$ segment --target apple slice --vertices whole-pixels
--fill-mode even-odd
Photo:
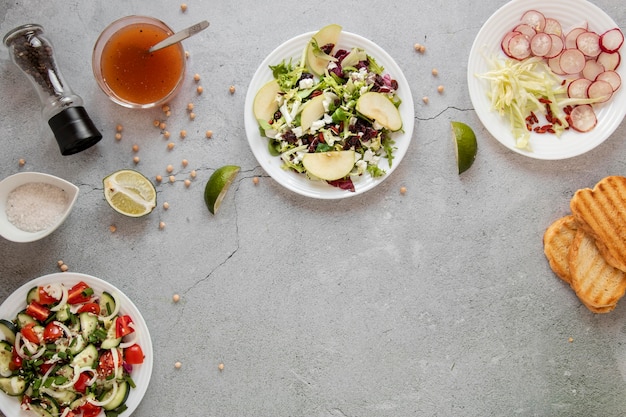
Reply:
[[[307,102],[303,107],[301,115],[301,124],[302,132],[306,132],[311,128],[312,123],[320,119],[325,113],[325,109],[323,103],[325,98],[324,94],[320,94]]]
[[[355,150],[346,150],[344,151],[333,151],[313,153],[308,153],[303,156],[302,163],[309,174],[326,181],[334,181],[346,177],[351,171],[355,163]]]
[[[357,101],[356,110],[363,115],[368,118],[375,121],[382,126],[392,131],[396,131],[402,129],[402,121],[401,116],[397,108],[386,95],[376,92],[367,92],[360,97]]]
[[[329,62],[332,58],[328,55],[324,56],[318,56],[315,51],[314,42],[310,41],[307,45],[305,63],[309,70],[314,74],[319,76],[323,74]],[[336,24],[331,24],[322,28],[312,37],[316,42],[319,48],[323,47],[324,45],[331,44],[336,45],[342,30],[342,27]]]
[[[272,80],[261,87],[255,96],[253,103],[253,113],[256,120],[262,120],[267,122],[273,118],[275,113],[278,109],[278,104],[276,100],[277,93],[281,90],[276,80]]]

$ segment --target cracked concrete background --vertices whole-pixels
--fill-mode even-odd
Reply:
[[[179,3],[164,0],[88,2],[68,1],[0,0],[0,34],[27,22],[41,23],[55,47],[57,61],[70,86],[85,99],[87,109],[105,137],[94,149],[63,158],[39,113],[39,101],[24,76],[9,62],[6,48],[0,48],[1,139],[0,178],[22,171],[41,171],[62,177],[81,187],[77,205],[62,227],[42,241],[23,245],[0,240],[0,301],[31,279],[58,271],[57,260],[63,260],[71,270],[99,277],[122,289],[140,309],[150,329],[154,347],[154,368],[150,387],[134,416],[314,416],[318,417],[425,416],[622,416],[626,407],[626,337],[624,304],[608,315],[594,315],[581,305],[570,289],[553,275],[543,255],[542,236],[547,225],[569,211],[569,201],[576,189],[592,186],[605,175],[625,175],[626,129],[624,122],[605,143],[583,156],[561,161],[540,161],[517,155],[499,144],[479,122],[466,89],[466,63],[473,40],[483,24],[506,1],[488,0],[481,3],[392,1],[297,2],[292,1],[187,2],[188,10],[182,14]],[[373,191],[340,201],[322,201],[302,197],[280,186],[262,170],[248,146],[243,123],[244,101],[249,81],[262,60],[280,44],[301,33],[315,30],[333,22],[382,46],[397,62],[409,82],[415,105],[415,127],[408,152],[396,171]],[[186,87],[171,104],[172,116],[166,121],[176,147],[168,152],[165,140],[151,122],[164,117],[160,109],[133,112],[113,104],[100,92],[91,74],[91,50],[99,33],[109,22],[128,14],[153,14],[177,30],[208,18],[210,29],[183,43],[190,54]],[[152,179],[170,164],[175,167],[176,182],[157,185],[159,207],[146,218],[127,219],[111,211],[103,197],[102,178],[117,169],[136,168]],[[241,165],[242,169],[216,217],[208,214],[202,198],[205,181],[217,167],[227,164]],[[472,125],[480,143],[474,167],[457,176],[449,126],[451,119]],[[625,29],[626,9],[616,0],[593,1]],[[196,96],[192,74],[201,74],[204,94]],[[190,122],[185,109],[193,101],[197,118]],[[198,176],[187,189],[183,182],[194,168]],[[122,141],[114,140],[116,124],[124,125]],[[132,144],[139,145],[139,165],[133,164]],[[428,47],[423,55],[413,50],[415,42]],[[180,129],[187,129],[187,139],[178,139]]]

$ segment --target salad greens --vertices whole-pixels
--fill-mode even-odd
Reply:
[[[270,99],[276,101],[277,110],[269,120],[258,119],[261,135],[269,139],[268,147],[271,154],[281,157],[284,169],[289,169],[316,179],[302,164],[302,158],[306,153],[355,150],[355,165],[347,177],[337,182],[329,181],[331,185],[354,190],[350,177],[362,175],[366,172],[373,177],[385,175],[386,171],[379,166],[380,157],[387,158],[390,167],[393,162],[394,143],[391,130],[372,120],[356,110],[358,99],[367,92],[377,92],[385,95],[395,106],[394,112],[400,106],[401,100],[396,93],[398,84],[376,61],[361,48],[355,47],[350,50],[339,49],[332,53],[334,45],[318,45],[312,38],[314,55],[329,60],[323,75],[317,77],[309,71],[305,62],[307,48],[304,48],[301,59],[294,63],[292,58],[269,67],[279,87],[278,94]],[[316,100],[322,100],[323,111],[317,115],[312,109]]]

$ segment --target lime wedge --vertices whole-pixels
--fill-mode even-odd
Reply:
[[[211,214],[216,214],[226,193],[240,170],[240,166],[227,165],[217,169],[210,177],[205,187],[204,198],[207,207]]]
[[[477,143],[475,134],[471,128],[466,124],[456,121],[452,121],[451,124],[452,134],[455,145],[455,151],[458,169],[458,173],[461,174],[470,168],[474,161],[477,153]]]
[[[109,205],[117,212],[130,217],[140,217],[148,214],[153,211],[156,205],[156,189],[147,177],[137,171],[125,169],[114,172],[103,179],[104,191],[105,198]]]

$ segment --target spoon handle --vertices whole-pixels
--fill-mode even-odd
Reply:
[[[200,22],[178,32],[168,37],[150,48],[149,51],[151,53],[169,46],[179,42],[205,29],[209,26],[209,22],[205,20]]]

